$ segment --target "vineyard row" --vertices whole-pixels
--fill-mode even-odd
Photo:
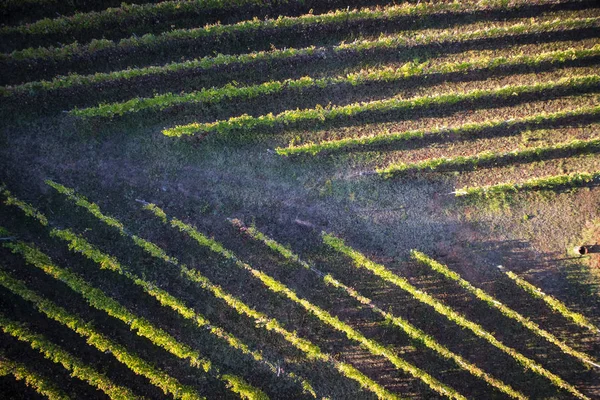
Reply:
[[[510,182],[487,186],[466,187],[461,189],[458,189],[454,192],[457,197],[478,198],[490,198],[498,196],[503,196],[512,193],[527,191],[554,190],[572,188],[583,186],[596,183],[600,178],[600,172],[574,172],[574,173],[535,178],[519,183]]]
[[[351,150],[357,148],[366,148],[397,144],[413,140],[441,138],[447,136],[465,137],[469,136],[482,135],[486,132],[503,132],[525,129],[532,129],[552,123],[557,123],[579,117],[594,117],[600,115],[600,106],[584,107],[573,110],[563,111],[552,113],[542,113],[521,118],[494,120],[477,123],[469,123],[453,127],[443,127],[424,130],[413,130],[397,133],[326,141],[279,148],[274,150],[279,154],[285,156],[300,155],[304,154],[315,155],[322,153]]]
[[[312,46],[300,49],[288,48],[229,55],[220,54],[182,62],[175,62],[160,66],[153,66],[109,72],[100,72],[89,75],[73,73],[51,79],[1,87],[0,92],[3,96],[10,96],[14,94],[31,95],[42,92],[73,87],[89,86],[107,82],[113,82],[151,76],[163,76],[168,74],[196,72],[198,73],[234,67],[251,66],[260,63],[269,63],[277,61],[308,60],[315,60],[325,57],[336,58],[368,56],[374,50],[407,50],[414,47],[435,44],[457,44],[477,40],[499,38],[506,38],[518,35],[559,32],[565,32],[576,29],[597,27],[599,18],[573,18],[539,22],[525,21],[502,27],[485,28],[469,32],[457,33],[454,29],[440,30],[427,34],[411,37],[405,37],[401,35],[388,35],[373,39],[358,39],[352,42],[339,44],[331,48]]]
[[[525,162],[531,160],[539,160],[559,155],[562,157],[567,157],[582,154],[597,153],[600,149],[600,139],[592,139],[588,140],[575,140],[550,146],[542,146],[523,149],[500,153],[489,151],[484,152],[471,156],[446,157],[430,159],[414,163],[396,163],[383,168],[377,169],[377,173],[384,178],[390,178],[398,175],[424,171],[453,170],[451,169],[473,168],[493,165],[499,163],[506,163]]]
[[[385,266],[375,263],[357,251],[346,245],[343,240],[332,235],[323,233],[323,242],[340,253],[349,257],[357,268],[364,268],[386,281],[406,291],[419,301],[430,306],[442,315],[459,326],[468,330],[510,356],[525,368],[549,380],[552,384],[569,392],[576,397],[582,399],[589,399],[576,388],[535,361],[527,357],[503,343],[480,325],[467,319],[442,302],[415,287],[407,280],[388,270]]]
[[[121,116],[127,114],[148,110],[163,110],[177,105],[198,103],[212,104],[224,101],[234,101],[245,100],[287,92],[301,92],[305,90],[315,88],[326,89],[330,86],[339,85],[348,85],[353,87],[375,83],[397,83],[411,78],[420,77],[432,74],[467,73],[483,70],[492,70],[510,67],[533,67],[548,63],[561,64],[566,61],[583,60],[600,56],[600,45],[595,45],[592,49],[572,49],[549,52],[537,55],[522,55],[511,57],[503,57],[479,59],[433,65],[429,62],[408,62],[399,67],[391,67],[364,69],[358,72],[333,77],[319,78],[305,77],[298,79],[288,79],[281,81],[269,81],[261,84],[249,86],[238,86],[231,83],[225,86],[181,94],[166,93],[157,95],[151,98],[136,98],[122,102],[102,104],[92,107],[71,110],[70,114],[81,118]]]
[[[102,311],[126,324],[141,337],[145,337],[155,345],[162,348],[177,357],[187,361],[193,368],[200,368],[205,372],[209,372],[221,380],[234,392],[242,388],[243,392],[238,394],[243,398],[260,400],[258,399],[269,399],[261,390],[246,383],[242,378],[229,374],[222,374],[212,365],[211,361],[202,356],[199,352],[180,342],[163,330],[152,325],[149,321],[134,314],[118,302],[104,293],[99,289],[93,287],[76,274],[55,265],[49,257],[34,247],[21,242],[4,245],[15,253],[20,253],[27,262],[42,270],[47,274],[58,280],[63,282],[73,290],[83,296],[90,306]]]
[[[600,75],[589,75],[578,77],[566,77],[556,81],[544,82],[527,85],[508,86],[492,89],[477,89],[462,93],[454,93],[416,97],[411,99],[392,98],[362,103],[355,103],[347,105],[326,107],[318,106],[312,109],[296,110],[287,110],[276,115],[268,114],[255,117],[244,115],[208,123],[192,123],[163,130],[164,135],[174,137],[214,134],[222,135],[236,131],[269,130],[283,129],[285,127],[304,125],[316,125],[333,121],[338,121],[350,120],[366,113],[386,113],[413,112],[418,108],[422,109],[433,106],[448,106],[460,103],[471,103],[487,99],[513,99],[519,96],[535,94],[542,94],[546,91],[553,90],[557,91],[571,89],[583,90],[588,89],[597,90],[600,79]]]
[[[329,273],[327,274],[317,269],[305,261],[301,259],[298,255],[264,234],[254,227],[248,227],[238,220],[230,220],[233,225],[249,236],[262,243],[288,260],[296,263],[306,269],[314,272],[328,285],[339,289],[347,295],[370,308],[374,313],[378,314],[405,333],[412,339],[421,343],[426,347],[434,351],[442,357],[451,360],[474,376],[483,380],[491,386],[497,389],[515,399],[526,399],[527,397],[503,382],[495,378],[461,356],[453,352],[438,342],[431,336],[427,334],[406,320],[391,313],[383,310],[374,304],[372,300],[362,295],[354,289],[342,283]]]

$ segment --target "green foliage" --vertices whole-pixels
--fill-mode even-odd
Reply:
[[[179,381],[136,355],[97,331],[88,323],[76,316],[67,312],[64,308],[60,307],[29,289],[20,281],[15,279],[6,272],[0,271],[0,285],[34,305],[36,309],[50,318],[66,326],[81,336],[85,338],[88,344],[103,352],[110,352],[117,360],[125,365],[135,373],[144,376],[154,385],[163,390],[164,394],[170,394],[176,399],[189,400],[202,398],[193,388],[182,385]]]
[[[550,90],[573,88],[583,88],[600,84],[600,75],[589,75],[580,77],[566,77],[554,82],[545,82],[528,85],[510,86],[494,89],[476,89],[468,92],[425,96],[408,99],[393,98],[362,103],[356,103],[340,106],[332,106],[327,108],[319,107],[301,110],[287,110],[276,115],[270,114],[253,117],[247,115],[206,123],[193,123],[163,130],[163,134],[167,136],[179,137],[197,134],[224,134],[236,131],[250,131],[260,128],[267,129],[276,127],[283,128],[291,125],[295,126],[301,123],[314,124],[336,120],[354,118],[366,113],[408,112],[418,108],[453,105],[459,102],[473,102],[487,98],[502,99],[512,98],[515,96],[538,93]]]
[[[151,203],[144,206],[144,209],[151,211],[154,215],[158,217],[163,223],[167,223],[167,217],[164,211],[154,204]]]
[[[343,376],[356,381],[364,388],[376,394],[382,399],[397,399],[398,397],[375,382],[349,364],[338,361],[330,355],[321,351],[319,347],[307,340],[298,337],[296,333],[288,331],[276,320],[248,306],[240,300],[225,292],[221,287],[214,285],[196,270],[190,270],[182,265],[181,267],[183,274],[203,288],[212,292],[214,296],[223,300],[232,308],[242,315],[248,316],[256,321],[257,325],[263,327],[280,335],[288,342],[298,349],[305,353],[308,358],[332,363]],[[186,233],[200,244],[225,257],[234,262],[239,266],[246,266],[234,254],[212,239],[205,236],[192,226],[184,223],[174,217],[171,221],[171,226],[176,227]],[[154,204],[153,207],[145,207],[166,223],[160,216],[167,215]],[[273,281],[273,287],[284,288],[284,286]],[[310,393],[315,393],[311,388]],[[309,383],[305,382],[303,386]]]
[[[49,341],[41,335],[32,332],[25,324],[16,322],[7,318],[0,312],[0,327],[4,333],[14,337],[20,341],[28,343],[32,349],[38,350],[46,358],[57,364],[62,365],[66,370],[70,371],[72,376],[86,382],[104,392],[113,400],[123,400],[136,399],[137,397],[127,388],[116,385],[108,378],[103,374],[90,367],[59,346]],[[0,278],[3,285],[6,275],[1,273]],[[11,281],[16,282],[11,277]],[[20,283],[16,281],[18,287]]]
[[[342,43],[330,49],[312,46],[300,49],[288,48],[254,52],[237,55],[226,55],[220,54],[182,62],[175,62],[160,66],[152,66],[140,68],[131,68],[124,70],[86,75],[71,73],[65,76],[56,77],[49,81],[30,82],[13,86],[0,87],[0,96],[10,96],[17,93],[31,95],[36,93],[71,87],[96,85],[105,82],[124,80],[147,76],[158,76],[186,71],[206,71],[221,67],[251,65],[261,62],[269,62],[297,58],[320,57],[324,56],[333,57],[348,55],[360,55],[374,49],[398,49],[406,47],[411,43],[415,45],[423,45],[448,41],[459,43],[470,40],[509,36],[523,34],[547,33],[560,30],[593,27],[597,25],[597,18],[575,18],[573,19],[557,19],[553,21],[519,23],[505,27],[485,29],[466,33],[456,33],[453,29],[433,34],[421,35],[408,39],[401,35],[392,35],[384,36],[374,39],[361,39],[348,43]],[[69,46],[61,47],[62,52],[69,54]]]
[[[132,50],[143,47],[151,47],[177,40],[216,40],[227,35],[245,35],[262,30],[272,30],[297,27],[306,28],[330,24],[337,25],[354,21],[385,20],[408,15],[428,15],[441,12],[482,9],[468,4],[462,7],[460,3],[431,3],[415,4],[405,3],[381,8],[350,10],[338,10],[318,15],[308,14],[297,17],[287,17],[281,16],[277,18],[261,20],[257,18],[228,25],[214,24],[199,28],[170,30],[157,35],[149,33],[142,36],[134,36],[116,41],[102,39],[93,41],[85,46],[75,43],[59,47],[36,48],[14,51],[7,57],[17,60],[42,59],[62,60],[76,56],[89,55],[101,50],[109,49]],[[128,5],[119,9],[109,9],[104,11],[79,14],[69,17],[42,20],[35,23],[13,27],[9,26],[0,29],[0,34],[18,32],[23,34],[60,33],[86,23],[91,28],[97,28],[106,23],[130,19],[132,14],[143,17],[177,11],[182,8],[197,12],[205,9],[232,6],[231,2],[224,1],[207,3],[203,2],[183,2],[170,1],[151,5]],[[241,3],[251,4],[262,3],[258,0],[237,1]]]
[[[590,152],[594,152],[600,150],[600,139],[591,139],[589,140],[572,140],[569,142],[543,147],[536,147],[502,153],[496,153],[489,151],[484,152],[471,156],[461,156],[449,158],[445,157],[441,158],[429,159],[421,162],[413,163],[399,163],[393,164],[381,169],[377,169],[377,173],[385,178],[390,178],[402,174],[407,174],[422,171],[435,171],[439,169],[474,167],[485,165],[490,165],[498,161],[506,162],[525,161],[540,158],[558,152],[565,152],[572,155]]]
[[[48,221],[46,217],[36,209],[30,205],[24,202],[13,196],[6,188],[0,187],[0,192],[5,198],[5,204],[15,206],[22,210],[24,214],[35,219],[39,222],[44,226],[48,226]]]
[[[31,245],[21,242],[5,244],[5,247],[9,248],[15,253],[21,254],[27,262],[39,268],[52,277],[63,282],[73,290],[85,298],[90,306],[102,311],[126,324],[139,335],[148,339],[157,346],[180,358],[188,361],[193,367],[201,368],[206,372],[211,371],[211,362],[185,344],[181,343],[161,329],[154,326],[144,318],[138,317],[118,302],[108,296],[101,290],[93,287],[79,276],[55,265],[50,258]]]
[[[454,353],[421,330],[406,320],[383,310],[373,303],[371,299],[361,295],[358,291],[344,284],[336,279],[330,274],[326,274],[316,269],[306,262],[302,260],[299,256],[264,234],[254,227],[246,227],[241,220],[229,220],[233,225],[249,236],[263,243],[274,251],[280,254],[286,259],[294,262],[301,266],[314,272],[328,285],[339,289],[347,295],[353,298],[362,304],[370,308],[374,312],[385,318],[391,325],[395,326],[404,332],[412,339],[418,341],[444,358],[449,359],[475,376],[482,379],[492,386],[507,394],[512,398],[526,400],[526,396],[507,385],[501,381],[491,376],[459,355]]]
[[[447,278],[458,283],[463,288],[491,307],[497,309],[505,316],[518,322],[535,334],[560,348],[563,352],[577,358],[581,363],[592,365],[600,368],[600,366],[589,356],[572,348],[549,332],[539,327],[539,325],[502,303],[481,289],[474,286],[463,278],[457,273],[451,270],[446,266],[415,250],[411,250],[411,255],[413,259],[441,274]]]
[[[525,368],[530,370],[546,378],[556,386],[566,390],[575,396],[581,399],[588,399],[585,395],[579,392],[575,387],[541,366],[541,365],[502,343],[480,325],[469,320],[445,304],[413,286],[408,280],[395,274],[383,266],[372,261],[367,258],[359,252],[346,245],[343,240],[327,233],[323,232],[322,236],[324,243],[328,245],[335,250],[351,258],[357,268],[365,268],[384,280],[395,285],[409,293],[417,300],[432,307],[435,311],[452,321],[461,327],[469,330],[477,336],[487,341],[495,347],[509,355]]]
[[[63,195],[67,196],[76,202],[76,204],[87,209],[90,213],[104,222],[109,225],[118,228],[119,230],[123,230],[123,225],[115,219],[104,215],[100,211],[99,206],[95,204],[90,202],[84,197],[76,194],[75,191],[51,180],[46,180],[45,183],[53,188]]]
[[[198,242],[201,246],[206,247],[230,260],[238,267],[248,272],[254,277],[261,281],[264,286],[275,293],[281,294],[300,306],[326,324],[343,333],[351,340],[355,341],[374,355],[385,357],[397,368],[423,381],[433,390],[444,396],[453,399],[467,399],[452,388],[442,383],[424,371],[398,356],[394,351],[367,337],[325,310],[300,297],[283,283],[241,261],[230,251],[223,248],[221,244],[207,237],[192,227],[177,220],[173,224]]]
[[[235,349],[266,365],[272,372],[276,373],[277,369],[275,364],[265,359],[260,351],[250,349],[243,341],[219,327],[211,324],[209,320],[189,307],[166,291],[157,287],[152,283],[141,279],[119,263],[116,259],[101,252],[82,238],[67,230],[52,230],[51,234],[67,241],[71,249],[81,253],[98,263],[101,267],[110,269],[126,277],[142,288],[145,292],[157,299],[161,305],[169,307],[183,317],[194,322],[199,327],[208,329],[211,334],[222,340]],[[104,223],[117,229],[121,234],[129,236],[135,244],[152,256],[179,268],[183,276],[207,290],[233,308],[239,313],[253,318],[258,322],[265,321],[268,326],[282,334],[299,345],[310,348],[310,342],[304,342],[295,335],[282,328],[277,321],[269,318],[265,315],[257,312],[238,299],[224,291],[218,286],[213,284],[205,277],[195,270],[190,269],[181,263],[175,258],[167,255],[164,250],[140,237],[127,233],[121,223],[115,219],[104,215],[99,208],[89,208],[89,201],[83,201],[84,197],[76,193],[71,189],[66,188],[60,192],[76,204],[86,209]],[[143,208],[150,211],[162,221],[167,224],[166,214],[157,205],[149,204]],[[289,378],[302,384],[306,392],[316,396],[312,387],[305,379],[298,377],[291,373],[285,373]],[[244,381],[229,382],[230,375],[222,375],[222,378],[228,377],[227,383],[230,388],[240,391],[248,386],[240,383]],[[250,398],[257,396],[262,392],[256,388],[244,394]]]
[[[50,400],[67,400],[70,398],[64,392],[54,385],[54,383],[44,376],[42,376],[28,368],[24,364],[10,360],[0,354],[0,376],[13,375],[17,381],[24,381],[26,385],[34,389],[38,393],[46,397]]]
[[[268,400],[269,398],[267,395],[255,387],[246,382],[241,378],[237,376],[231,375],[223,375],[222,378],[228,382],[228,386],[233,392],[238,394],[242,399],[253,400]]]
[[[581,314],[571,310],[563,303],[557,299],[545,293],[540,289],[525,280],[514,273],[499,265],[499,269],[511,279],[520,287],[534,297],[542,300],[553,310],[581,327],[589,330],[597,334],[600,330],[587,318]]]
[[[121,116],[125,114],[134,113],[144,110],[162,110],[180,104],[200,103],[209,104],[225,101],[246,100],[287,91],[301,91],[308,88],[325,88],[329,86],[342,84],[363,85],[378,82],[395,82],[428,74],[487,69],[503,68],[508,66],[523,65],[528,65],[532,66],[549,62],[560,63],[565,61],[593,57],[600,55],[600,44],[590,49],[578,50],[562,50],[545,53],[534,56],[522,55],[511,57],[487,58],[443,64],[438,66],[431,66],[427,63],[409,62],[400,67],[388,67],[365,69],[358,72],[327,78],[318,78],[304,77],[297,79],[288,79],[281,81],[270,81],[256,85],[248,86],[238,86],[230,83],[220,88],[211,88],[179,95],[171,93],[160,94],[150,98],[135,98],[122,102],[103,104],[93,107],[71,110],[70,114],[81,118]],[[287,155],[299,152],[295,146],[293,152],[288,149],[278,149],[278,154]],[[312,145],[307,152],[314,153],[320,151],[318,146]]]
[[[477,134],[490,129],[504,128],[509,129],[516,125],[523,125],[533,127],[563,118],[600,114],[600,106],[584,107],[570,111],[561,111],[553,113],[542,113],[532,116],[507,120],[494,120],[478,123],[469,123],[455,127],[444,127],[427,130],[414,130],[391,134],[354,138],[347,138],[316,143],[310,143],[298,146],[292,145],[288,147],[275,149],[278,154],[286,156],[305,154],[314,155],[321,153],[327,153],[371,146],[379,146],[389,144],[395,144],[411,140],[446,135],[464,136]]]
[[[485,199],[491,199],[511,193],[528,190],[555,190],[563,188],[573,188],[585,185],[600,179],[600,172],[587,173],[583,172],[575,172],[575,173],[537,178],[531,179],[521,183],[502,183],[490,186],[474,187],[466,187],[455,191],[455,195],[458,197],[478,198]]]
[[[124,3],[119,7],[108,8],[100,11],[78,12],[72,15],[55,18],[45,18],[32,23],[12,26],[10,25],[0,28],[0,36],[13,33],[18,33],[24,35],[65,34],[72,32],[94,29],[100,29],[106,25],[126,24],[136,20],[151,20],[160,17],[176,16],[188,13],[198,14],[209,10],[221,8],[228,9],[234,7],[253,5],[263,5],[265,1],[257,0],[203,0],[201,1],[164,1],[155,3],[139,4],[130,4]]]

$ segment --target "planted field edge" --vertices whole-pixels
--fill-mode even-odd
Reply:
[[[545,368],[535,361],[523,355],[514,349],[504,344],[481,326],[458,313],[441,301],[436,299],[427,293],[414,287],[408,280],[395,274],[382,265],[372,261],[354,249],[346,245],[343,240],[331,234],[323,232],[322,236],[323,242],[335,250],[351,258],[356,268],[364,268],[386,281],[395,285],[411,294],[417,300],[432,307],[436,311],[459,326],[469,330],[495,347],[513,358],[517,363],[547,379],[556,387],[566,390],[576,397],[582,399],[590,399],[575,387]]]
[[[111,72],[99,72],[87,75],[71,73],[48,80],[37,81],[0,87],[0,96],[10,96],[16,94],[26,94],[30,95],[40,91],[47,91],[76,86],[82,86],[152,75],[161,75],[193,70],[204,71],[211,69],[235,65],[250,65],[254,63],[305,57],[315,58],[324,56],[335,57],[366,52],[377,49],[395,49],[441,42],[458,43],[478,39],[545,32],[551,32],[597,26],[600,18],[576,18],[541,22],[531,25],[531,21],[518,23],[508,27],[482,29],[477,31],[459,34],[447,29],[445,33],[439,32],[426,36],[419,36],[409,39],[396,35],[389,35],[374,39],[358,39],[352,42],[339,44],[331,48],[313,46],[299,49],[289,48],[250,52],[246,54],[230,55],[219,54],[182,62],[174,62],[159,66],[153,66],[134,68]]]
[[[253,226],[246,226],[241,220],[233,219],[229,221],[243,233],[260,242],[286,259],[295,263],[315,273],[323,280],[325,284],[339,289],[362,304],[367,306],[374,312],[389,321],[412,339],[417,341],[435,352],[443,358],[448,359],[474,376],[483,380],[489,385],[515,399],[526,399],[526,396],[500,380],[495,378],[461,356],[453,352],[438,342],[432,337],[413,325],[408,321],[391,313],[383,310],[374,304],[372,300],[362,295],[354,289],[342,283],[329,273],[324,273],[302,259],[290,250],[266,235]]]

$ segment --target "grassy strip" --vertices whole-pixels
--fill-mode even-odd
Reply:
[[[245,100],[288,91],[300,91],[311,88],[324,88],[334,85],[350,85],[354,86],[384,82],[395,83],[403,80],[428,74],[437,74],[457,72],[467,72],[477,69],[493,69],[519,65],[526,66],[535,66],[545,63],[559,63],[569,60],[575,60],[600,55],[600,45],[596,45],[592,48],[577,50],[572,49],[549,52],[534,56],[522,55],[511,57],[486,58],[431,66],[431,62],[409,62],[397,68],[390,67],[366,69],[359,72],[328,78],[317,78],[305,77],[298,79],[289,79],[281,81],[270,81],[258,85],[246,86],[239,86],[232,84],[217,88],[211,88],[184,94],[165,93],[149,98],[136,98],[123,102],[104,104],[88,108],[71,110],[70,114],[81,118],[122,116],[127,113],[133,113],[145,110],[162,110],[180,104],[200,103],[211,104],[228,100]]]
[[[385,389],[349,364],[337,361],[330,354],[324,353],[315,345],[309,341],[298,337],[296,333],[286,330],[277,320],[255,310],[237,298],[228,293],[195,270],[190,269],[173,257],[169,256],[160,248],[152,243],[133,235],[131,236],[136,244],[153,257],[160,259],[179,268],[183,276],[211,293],[217,298],[222,300],[241,315],[249,317],[255,321],[256,325],[278,334],[295,347],[305,353],[309,359],[314,359],[333,364],[342,375],[356,381],[364,388],[374,393],[381,399],[397,399],[398,397]],[[141,282],[139,278],[129,272],[114,259],[107,257],[76,236],[69,235],[69,239],[73,245],[77,240],[79,250],[88,254],[117,272]],[[99,208],[72,190],[52,181],[46,182],[61,193],[66,195],[71,201],[93,213],[102,221],[108,224],[113,219],[99,212]],[[152,203],[144,207],[150,211],[164,223],[168,223],[166,213]],[[316,397],[316,393],[307,381],[292,375],[291,377],[300,382],[305,391]],[[176,309],[183,316],[189,318],[195,315],[193,311],[180,304]],[[265,360],[263,361],[274,373],[277,369],[274,364]],[[263,360],[262,355],[254,350],[252,354],[256,360]],[[227,339],[235,343],[240,341],[227,333]],[[209,322],[204,319],[199,326],[205,326]],[[242,349],[247,355],[250,351],[243,345]],[[127,234],[123,229],[120,234]],[[221,335],[226,333],[221,331]],[[236,344],[236,348],[241,346]]]
[[[33,304],[37,310],[54,320],[71,329],[81,336],[85,338],[88,344],[103,352],[110,352],[117,360],[125,365],[136,374],[144,376],[154,385],[163,390],[165,394],[170,394],[176,399],[188,400],[195,399],[204,399],[193,388],[183,385],[176,379],[136,355],[99,332],[79,317],[69,313],[63,308],[27,288],[24,283],[14,278],[4,271],[0,271],[0,285]]]
[[[509,163],[519,161],[525,161],[564,152],[570,155],[582,154],[600,151],[600,139],[591,139],[589,140],[573,140],[569,142],[556,144],[552,146],[528,148],[509,152],[499,153],[488,151],[471,156],[446,157],[430,159],[415,163],[397,163],[375,170],[379,175],[385,178],[391,178],[398,175],[426,171],[431,171],[444,170],[456,168],[473,168],[485,165],[491,165],[500,161]]]
[[[564,188],[573,188],[592,183],[600,178],[600,172],[587,173],[583,172],[575,172],[575,173],[551,176],[540,178],[534,178],[521,183],[502,183],[490,186],[474,187],[467,187],[459,189],[454,192],[457,197],[484,198],[491,198],[500,195],[504,195],[508,193],[515,193],[520,191],[535,190],[554,190]]]
[[[50,276],[67,284],[71,289],[84,297],[90,306],[102,311],[126,324],[141,337],[145,337],[155,345],[162,348],[177,357],[187,361],[193,368],[201,368],[206,372],[210,372],[225,383],[227,387],[240,394],[242,398],[249,399],[264,400],[269,398],[261,390],[246,383],[242,378],[228,374],[223,375],[205,358],[197,351],[178,341],[168,333],[156,327],[144,318],[135,315],[125,307],[99,289],[93,287],[79,276],[55,265],[49,257],[34,247],[21,242],[16,242],[3,245],[16,253],[21,254],[27,262],[41,269]]]
[[[395,274],[383,266],[370,260],[360,253],[352,248],[346,245],[343,240],[330,234],[323,233],[323,241],[332,248],[351,258],[357,268],[364,268],[370,271],[377,276],[386,281],[395,285],[409,293],[417,300],[432,307],[439,313],[455,323],[462,328],[468,329],[477,336],[487,341],[492,345],[510,356],[526,369],[546,378],[554,385],[569,392],[576,397],[582,399],[590,399],[580,392],[572,385],[553,373],[549,371],[533,360],[526,357],[514,349],[507,346],[497,339],[480,325],[469,320],[445,304],[413,286],[408,280]]]
[[[576,358],[585,365],[588,364],[600,368],[600,366],[593,358],[586,354],[578,351],[572,348],[549,332],[539,327],[539,325],[502,303],[481,289],[474,286],[463,278],[457,273],[451,270],[445,265],[440,263],[424,254],[415,250],[411,250],[411,258],[441,274],[445,277],[458,283],[464,289],[478,298],[489,306],[498,310],[505,316],[518,322],[533,333],[560,348],[564,353]]]
[[[300,297],[283,283],[243,262],[231,251],[225,248],[218,242],[206,236],[193,227],[173,217],[170,221],[171,226],[180,230],[196,241],[200,246],[205,247],[229,260],[237,267],[248,272],[260,281],[266,288],[275,293],[280,294],[297,304],[329,326],[345,334],[347,338],[358,343],[372,354],[378,356],[382,356],[392,363],[396,368],[405,372],[422,381],[431,389],[441,395],[453,399],[467,399],[454,389],[442,383],[427,373],[398,356],[395,351],[382,345],[376,341],[366,337],[360,332],[323,309]]]
[[[208,123],[193,123],[163,130],[164,135],[174,137],[190,136],[198,134],[225,134],[236,131],[249,131],[259,129],[283,128],[289,126],[296,126],[300,124],[316,124],[355,118],[361,114],[372,113],[406,112],[419,108],[444,105],[451,105],[461,102],[474,102],[485,98],[504,99],[527,94],[542,93],[547,90],[557,90],[561,89],[597,86],[600,82],[600,75],[588,75],[580,77],[566,77],[556,81],[537,83],[530,85],[507,86],[495,89],[476,89],[468,92],[416,97],[411,99],[392,98],[364,103],[357,103],[341,106],[322,107],[318,106],[312,109],[296,110],[287,110],[277,115],[269,114],[256,117],[245,115]]]
[[[591,321],[582,314],[572,311],[563,303],[552,296],[545,293],[540,289],[523,279],[513,272],[508,270],[502,266],[498,266],[500,270],[504,273],[520,287],[532,296],[542,300],[553,310],[581,327],[589,330],[595,333],[599,333],[600,329],[594,325]]]
[[[59,346],[51,342],[39,334],[34,333],[28,329],[26,325],[22,323],[18,323],[6,317],[0,312],[0,327],[4,333],[14,337],[20,341],[28,343],[32,349],[38,350],[46,358],[57,364],[61,365],[75,377],[97,388],[114,400],[126,400],[138,398],[127,388],[116,385],[108,378],[103,374],[86,364]],[[0,272],[0,281],[4,286],[4,272]]]
[[[69,400],[69,397],[52,382],[48,379],[31,370],[24,364],[10,360],[1,355],[0,356],[0,376],[13,375],[17,381],[24,381],[26,385],[34,389],[38,393],[51,400]]]
[[[88,44],[83,45],[75,43],[58,47],[40,47],[14,51],[9,54],[4,54],[1,58],[19,60],[44,59],[61,60],[78,56],[86,56],[109,49],[124,51],[131,51],[142,47],[149,48],[183,40],[213,40],[229,35],[249,35],[258,31],[268,31],[286,28],[314,28],[326,25],[338,25],[358,21],[372,21],[392,19],[404,16],[420,16],[443,12],[469,11],[489,8],[485,6],[465,6],[458,2],[448,3],[427,2],[420,4],[406,3],[379,8],[351,10],[337,10],[318,15],[308,14],[297,17],[281,17],[263,20],[255,19],[228,25],[216,24],[194,29],[180,29],[164,32],[158,35],[148,34],[141,36],[133,36],[117,41],[102,39],[94,39]],[[0,30],[0,34],[17,31],[21,33],[54,33],[61,33],[68,25],[68,18],[59,20],[45,20],[15,28],[9,27]],[[193,2],[168,2],[162,7],[162,2],[154,6],[166,9],[187,8],[191,13],[197,7],[205,8],[203,3]],[[87,21],[85,15],[79,16],[80,24],[88,23],[92,28],[99,16],[90,13],[91,18]],[[115,9],[112,15],[125,15],[124,10]],[[129,6],[130,9],[141,8],[150,9],[149,5],[143,6]],[[245,0],[250,4],[253,0]],[[101,24],[106,22],[100,21],[96,24]]]
[[[450,128],[444,127],[427,130],[413,130],[399,133],[355,138],[348,138],[317,143],[309,143],[301,145],[275,149],[278,155],[288,156],[304,154],[315,155],[321,153],[349,150],[355,148],[373,147],[429,137],[439,137],[447,135],[465,136],[479,134],[487,130],[503,129],[508,130],[512,129],[516,126],[532,127],[558,120],[572,117],[600,115],[600,106],[584,107],[574,110],[551,113],[543,113],[526,117],[507,120],[496,120],[479,123],[470,123]]]
[[[598,18],[575,18],[571,19],[559,19],[537,23],[529,21],[515,24],[507,27],[493,27],[465,33],[457,33],[452,30],[437,31],[426,35],[407,37],[400,35],[389,35],[369,40],[358,40],[348,43],[342,43],[331,48],[313,46],[299,49],[289,48],[254,52],[238,55],[221,55],[206,57],[183,62],[170,63],[163,66],[152,66],[141,68],[134,68],[118,71],[85,75],[73,73],[48,80],[24,83],[19,85],[0,87],[0,95],[7,96],[15,94],[34,94],[40,91],[48,91],[79,86],[88,86],[108,82],[151,76],[158,76],[194,70],[200,72],[223,67],[251,65],[256,63],[305,58],[354,56],[369,52],[371,50],[392,50],[435,43],[458,43],[481,39],[546,32],[552,32],[573,29],[595,27],[598,23]]]
[[[330,274],[326,274],[316,269],[290,250],[261,232],[253,226],[249,227],[245,226],[241,221],[235,219],[230,221],[233,225],[249,236],[261,242],[274,251],[282,256],[286,259],[298,264],[304,268],[312,271],[321,277],[326,284],[335,287],[339,289],[362,304],[367,306],[374,312],[378,314],[405,333],[412,339],[421,343],[426,347],[438,353],[443,358],[451,360],[474,376],[483,380],[491,386],[494,387],[514,399],[528,399],[525,395],[515,390],[510,386],[490,375],[472,363],[447,348],[408,321],[391,313],[383,310],[373,303],[371,299],[363,296],[353,288],[347,286],[335,278]]]

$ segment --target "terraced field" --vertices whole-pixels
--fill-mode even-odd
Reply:
[[[125,4],[115,1],[0,0],[0,397],[14,399],[166,399],[438,399],[599,399],[600,387],[600,7],[592,0],[355,1],[351,0],[138,0]]]

